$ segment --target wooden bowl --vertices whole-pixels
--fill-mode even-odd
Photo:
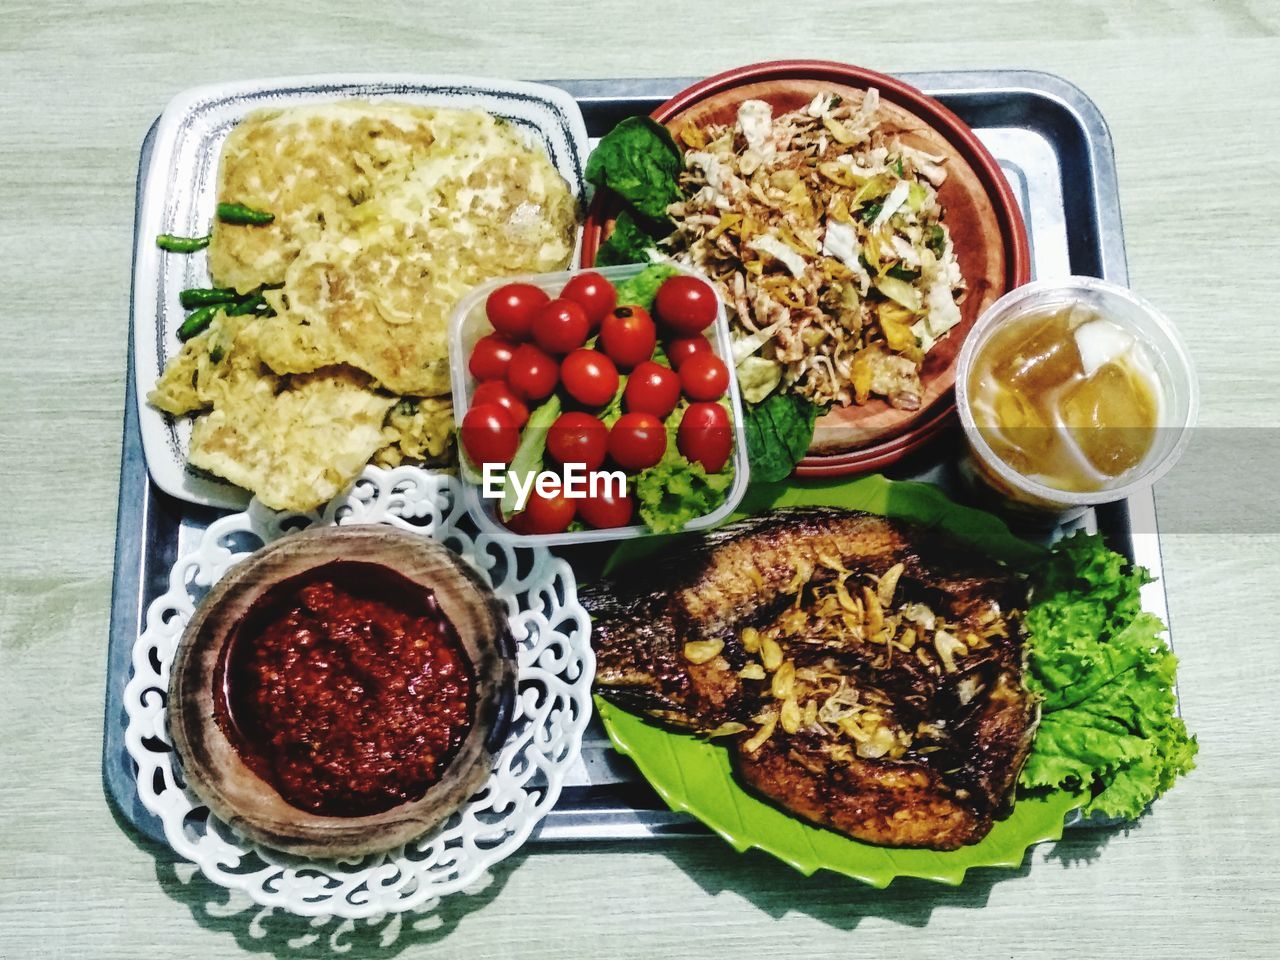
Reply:
[[[484,784],[491,773],[494,755],[506,738],[514,705],[516,678],[515,648],[507,624],[507,609],[469,566],[445,546],[425,537],[379,525],[353,525],[310,529],[275,541],[228,571],[203,600],[182,636],[171,669],[168,706],[169,729],[188,784],[216,816],[256,842],[296,855],[323,858],[347,858],[392,849],[429,831],[463,805]],[[349,817],[322,815],[296,807],[249,767],[219,721],[219,698],[223,698],[221,666],[240,627],[272,588],[287,581],[302,582],[313,575],[337,580],[372,573],[429,589],[453,626],[473,671],[473,710],[467,732],[439,778],[421,797],[376,814]]]
[[[676,135],[687,124],[732,123],[742,100],[761,99],[772,104],[775,116],[807,105],[818,92],[828,91],[859,103],[870,86],[879,90],[882,121],[908,145],[946,157],[947,178],[938,191],[961,271],[969,287],[961,308],[961,322],[927,354],[921,375],[925,395],[918,411],[897,410],[878,397],[862,405],[839,406],[818,420],[805,466],[821,469],[823,475],[852,474],[887,465],[905,454],[912,429],[931,435],[954,411],[955,364],[964,338],[980,314],[1002,294],[1030,279],[1030,253],[1025,227],[1014,196],[996,161],[968,126],[939,102],[897,79],[862,68],[824,61],[782,61],[742,67],[702,81],[665,102],[651,114]],[[612,198],[597,195],[584,226],[582,263],[590,265],[618,210]]]

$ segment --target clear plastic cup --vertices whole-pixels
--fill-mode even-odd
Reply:
[[[980,317],[964,342],[958,359],[956,387],[957,407],[971,456],[965,470],[994,491],[1008,508],[1025,512],[1062,514],[1127,498],[1133,492],[1154,483],[1168,472],[1186,447],[1198,411],[1198,385],[1186,345],[1173,324],[1149,302],[1121,286],[1091,277],[1071,277],[1063,279],[1036,281],[1014,289],[990,306]],[[1060,489],[1017,471],[994,451],[975,422],[972,406],[972,371],[994,334],[1005,325],[1030,317],[1051,313],[1077,305],[1131,333],[1144,351],[1160,387],[1159,410],[1153,444],[1140,462],[1096,491],[1078,492]]]

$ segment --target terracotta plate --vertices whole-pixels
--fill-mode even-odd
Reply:
[[[1010,289],[1030,278],[1030,257],[1025,228],[1011,189],[994,159],[966,124],[935,100],[899,80],[858,67],[823,61],[781,61],[738,68],[696,84],[659,107],[652,116],[677,134],[686,124],[731,123],[742,100],[762,99],[773,105],[775,115],[807,105],[818,92],[828,91],[856,101],[873,85],[880,91],[882,121],[908,145],[946,157],[947,179],[938,191],[968,291],[961,307],[962,322],[927,355],[922,375],[926,395],[919,411],[896,410],[875,397],[867,404],[835,409],[819,420],[804,468],[822,467],[823,475],[860,473],[896,460],[916,446],[908,442],[912,430],[931,436],[954,409],[955,362],[965,335],[983,310]],[[615,211],[605,198],[596,198],[584,229],[582,263],[592,264],[598,244],[606,237]]]

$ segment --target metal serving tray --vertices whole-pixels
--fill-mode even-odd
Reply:
[[[1074,86],[1050,74],[1016,71],[905,73],[903,79],[934,95],[971,126],[997,159],[1013,187],[1029,229],[1035,277],[1090,275],[1125,284],[1127,275],[1112,144],[1105,121],[1095,104]],[[104,785],[119,814],[141,833],[165,846],[160,822],[137,799],[134,767],[124,747],[125,715],[122,702],[133,647],[152,599],[164,591],[170,566],[221,512],[170,498],[151,484],[143,455],[133,381],[134,356],[130,347],[126,384],[122,458],[107,675],[103,754]],[[597,721],[586,732],[581,760],[567,781],[558,803],[532,837],[544,841],[604,841],[705,836],[710,834],[689,816],[669,811],[626,759],[615,754]],[[552,81],[578,98],[591,137],[599,137],[628,115],[647,113],[693,81],[687,78],[636,80]],[[1160,577],[1162,568],[1153,496],[1148,489],[1124,502],[1089,511],[1072,525],[1103,532],[1112,546]],[[923,479],[950,488],[958,482],[953,468],[960,443],[954,435],[884,472],[896,479]],[[1168,621],[1164,587],[1158,582],[1144,587],[1143,606]],[[154,129],[143,143],[137,190],[141,202]],[[1050,539],[1063,530],[1042,533]]]

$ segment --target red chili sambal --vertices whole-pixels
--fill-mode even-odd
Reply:
[[[258,600],[227,642],[219,672],[218,722],[248,766],[296,807],[322,815],[351,817],[375,814],[422,796],[440,777],[467,732],[472,717],[473,671],[457,634],[432,591],[376,564],[343,561],[328,564],[276,585]]]

